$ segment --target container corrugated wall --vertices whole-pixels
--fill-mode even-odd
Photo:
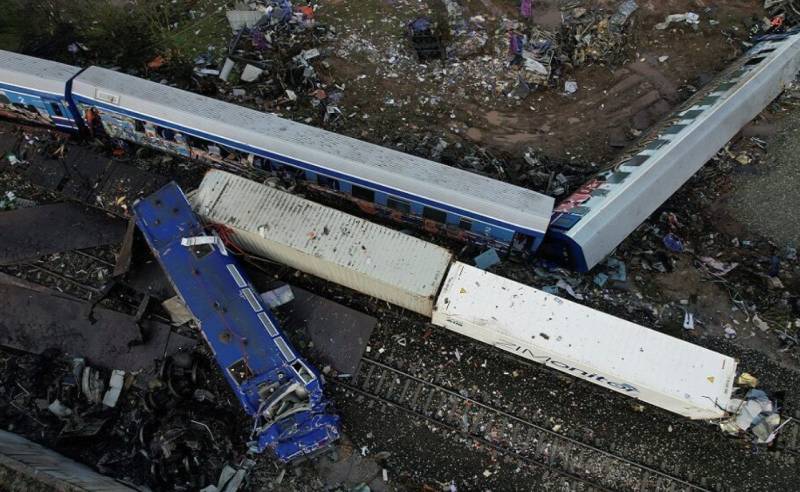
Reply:
[[[207,221],[223,224],[233,231],[233,239],[242,249],[427,316],[432,314],[434,299],[452,259],[451,253],[445,249],[410,236],[256,182],[222,171],[214,170],[207,173],[197,192],[192,194],[190,199],[197,213]]]
[[[610,315],[456,261],[451,268],[438,298],[433,324],[478,340],[606,388],[649,403],[692,419],[714,419],[725,416],[724,409],[730,399],[736,370],[736,361],[732,358]]]

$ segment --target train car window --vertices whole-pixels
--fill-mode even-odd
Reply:
[[[472,225],[473,223],[471,219],[463,217],[461,217],[458,225],[460,229],[469,231],[472,229]]]
[[[374,202],[374,191],[369,189],[354,185],[352,187],[352,196],[359,199],[371,202]]]
[[[747,66],[751,66],[756,65],[760,63],[767,57],[764,56],[760,56],[762,57],[756,57],[749,60],[743,65]]]
[[[611,184],[618,184],[623,182],[631,173],[618,171],[613,173],[606,178],[606,181]]]
[[[387,206],[392,209],[400,212],[408,214],[411,210],[411,206],[410,202],[392,196],[388,196],[387,201]]]
[[[174,141],[175,132],[169,128],[157,127],[158,129],[158,134],[163,138],[168,141]]]
[[[669,143],[669,140],[661,139],[656,139],[646,146],[647,151],[648,150],[656,150],[660,148]]]
[[[61,117],[63,117],[63,113],[60,106],[56,103],[50,103],[52,109],[56,116]]]
[[[704,110],[697,109],[693,109],[688,111],[682,115],[681,114],[681,119],[694,119],[696,118],[704,112]]]
[[[437,222],[444,223],[446,222],[446,216],[447,216],[446,212],[436,209],[425,206],[423,209],[423,217],[427,219],[433,220]]]
[[[641,165],[648,160],[649,156],[640,154],[634,156],[630,159],[621,164],[627,166],[631,166],[633,167]]]
[[[144,122],[140,120],[136,119],[134,121],[135,129],[136,133],[144,133],[145,131]]]
[[[340,190],[339,180],[322,175],[317,174],[317,183],[321,186],[329,188],[336,191]]]
[[[663,131],[663,134],[668,135],[675,135],[681,132],[681,131],[689,125],[674,124]]]

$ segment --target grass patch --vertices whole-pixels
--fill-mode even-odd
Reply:
[[[163,55],[176,65],[189,63],[199,54],[209,52],[221,57],[231,35],[225,14],[226,6],[215,0],[139,0],[133,3],[98,0],[0,0],[0,48],[75,64],[95,64],[140,70],[157,55]],[[88,48],[76,57],[69,53],[68,47],[76,41]]]

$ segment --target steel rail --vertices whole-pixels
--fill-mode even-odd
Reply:
[[[585,457],[580,460],[591,462],[598,459],[624,466],[633,473],[641,490],[664,490],[707,491],[710,490],[667,473],[558,433],[500,409],[495,408],[446,388],[369,358],[363,358],[351,381],[333,380],[335,384],[450,429],[528,464],[554,471],[569,479],[588,485],[598,490],[617,490],[630,486],[623,483],[608,486],[609,475],[595,478],[581,475],[581,465],[575,465],[573,458],[579,453],[595,459],[589,461]],[[509,445],[499,444],[482,436],[481,428],[496,428],[504,421],[508,424],[517,424],[518,434],[527,431],[531,440],[539,445],[526,452]],[[472,409],[478,409],[482,420],[473,422],[468,412]],[[466,429],[447,418],[453,412]],[[619,477],[610,480],[626,481],[631,479],[621,473]],[[438,406],[434,405],[437,394],[445,397]],[[562,460],[557,459],[560,450],[568,457]],[[427,389],[426,401],[417,400]],[[388,378],[392,386],[387,393],[385,384]],[[602,470],[610,470],[618,468],[604,466]],[[392,399],[392,390],[400,395]]]

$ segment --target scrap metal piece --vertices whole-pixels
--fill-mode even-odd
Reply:
[[[317,359],[342,375],[355,373],[377,322],[376,318],[329,300],[297,287],[293,287],[295,300],[281,308],[281,312],[286,314],[286,333],[301,334],[312,343]]]
[[[116,261],[112,277],[120,277],[129,271],[131,266],[133,246],[135,227],[135,222],[131,219],[128,224],[119,253],[117,255]]]
[[[152,195],[135,203],[133,208],[138,227],[176,290],[196,320],[222,371],[245,411],[254,418],[253,449],[259,452],[270,449],[281,462],[289,462],[321,451],[329,447],[340,435],[339,417],[330,411],[319,374],[300,357],[284,336],[277,322],[241,269],[234,257],[223,254],[215,243],[182,245],[184,239],[203,236],[205,232],[180,188],[174,183],[170,183]]]
[[[104,395],[102,401],[103,405],[109,407],[115,407],[124,385],[125,371],[118,370],[114,369],[109,382],[109,388]]]
[[[175,334],[170,334],[170,326],[149,320],[141,321],[150,336],[146,341],[142,339],[142,332],[132,316],[101,308],[95,308],[92,313],[96,321],[92,323],[86,316],[86,305],[81,302],[44,289],[34,290],[4,283],[6,277],[0,277],[0,296],[3,300],[3,315],[0,319],[0,344],[33,353],[41,353],[50,348],[56,348],[67,354],[86,356],[94,365],[133,371],[149,368],[154,360],[162,357],[166,348],[168,355],[182,347],[190,348],[197,344],[195,340]]]
[[[111,217],[101,212],[74,203],[62,203],[15,210],[0,213],[0,265],[8,265],[22,263],[49,254],[119,243],[123,237],[125,229],[124,221]]]

